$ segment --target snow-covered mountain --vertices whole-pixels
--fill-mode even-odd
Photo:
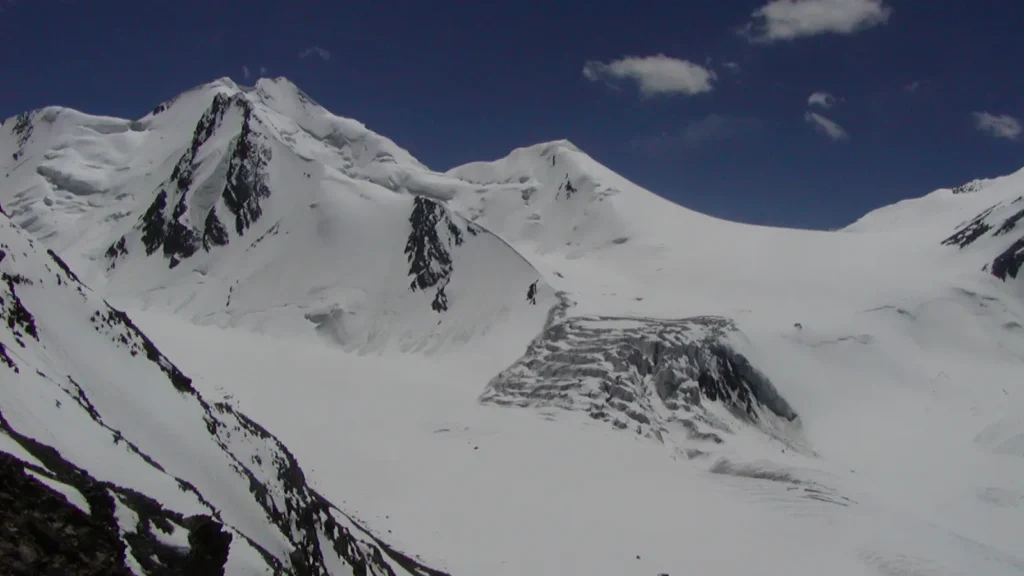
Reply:
[[[191,388],[217,406],[235,404],[290,446],[320,494],[366,521],[362,525],[452,574],[725,574],[787,571],[796,574],[1021,574],[1024,491],[1024,387],[1024,279],[1021,275],[1024,173],[943,190],[877,210],[838,232],[779,229],[723,221],[680,207],[624,179],[565,140],[522,148],[501,159],[434,172],[386,137],[325,110],[285,79],[263,79],[250,88],[222,79],[170,99],[139,120],[121,120],[50,107],[7,120],[0,129],[0,202],[14,221],[67,262],[96,293],[123,307],[192,379]],[[112,412],[150,413],[154,405],[130,398]],[[225,521],[225,530],[251,536],[254,525]],[[378,542],[384,561],[401,556]]]
[[[452,193],[448,185],[387,139],[370,132],[359,123],[329,114],[287,80],[260,80],[254,88],[242,88],[225,78],[181,95],[137,121],[92,117],[68,109],[46,108],[5,122],[1,138],[6,206],[15,221],[90,272],[86,282],[105,285],[105,293],[171,308],[200,322],[257,327],[288,333],[316,331],[347,347],[367,349],[394,344],[404,349],[435,348],[451,341],[464,341],[505,318],[542,322],[553,294],[534,269],[502,240],[452,212],[441,199]]]

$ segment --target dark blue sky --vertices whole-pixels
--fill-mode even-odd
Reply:
[[[977,128],[975,111],[1024,118],[1024,3],[1019,0],[884,0],[885,17],[853,27],[854,33],[810,33],[791,40],[752,42],[735,31],[769,0],[588,2],[575,1],[457,2],[392,1],[362,2],[0,0],[0,116],[58,103],[92,113],[136,117],[180,91],[225,75],[243,84],[243,65],[252,75],[287,76],[331,111],[357,119],[394,140],[434,169],[503,156],[514,147],[565,137],[606,165],[651,190],[697,210],[732,219],[766,224],[824,228],[844,225],[874,207],[979,177],[1001,175],[1024,167],[1024,137],[1002,138]],[[643,96],[636,83],[626,79],[593,81],[582,74],[585,63],[661,55],[692,62],[715,72],[710,92]],[[850,138],[835,142],[806,122],[809,95],[824,90],[842,99],[834,108],[814,110],[842,126]],[[800,0],[855,8],[878,0]],[[331,58],[299,55],[313,45],[328,50]]]

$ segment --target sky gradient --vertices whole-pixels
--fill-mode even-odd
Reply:
[[[761,224],[827,229],[848,224],[870,209],[977,178],[1007,174],[1024,166],[1024,138],[1014,120],[1024,118],[1024,1],[996,0],[936,2],[932,0],[829,0],[636,1],[631,3],[543,2],[361,2],[0,0],[0,118],[54,103],[93,113],[135,118],[185,89],[224,76],[249,84],[260,76],[286,76],[334,113],[359,120],[397,142],[430,167],[442,170],[470,161],[500,158],[516,147],[565,137],[602,163],[652,191],[697,210],[725,218]]]

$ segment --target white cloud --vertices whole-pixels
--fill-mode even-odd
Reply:
[[[812,125],[817,131],[835,141],[845,140],[849,138],[849,134],[837,123],[819,114],[808,111],[805,115],[805,121]]]
[[[267,68],[266,67],[261,65],[259,68],[259,73],[261,77],[265,76],[267,72]]]
[[[884,4],[884,0],[773,0],[752,13],[752,21],[740,28],[740,33],[755,43],[767,43],[831,33],[836,34],[851,34],[858,31],[886,23],[892,13],[892,9]]]
[[[974,115],[976,129],[987,132],[998,138],[1003,138],[1011,140],[1017,140],[1023,131],[1019,120],[1009,115],[994,115],[987,112],[975,112]]]
[[[829,93],[825,92],[814,92],[808,99],[808,106],[819,106],[825,109],[833,108],[839,101],[836,97]]]
[[[251,74],[249,69],[246,65],[242,67],[243,74],[243,78],[245,79],[249,79]]]
[[[299,54],[300,59],[304,59],[310,56],[316,56],[325,61],[330,60],[331,56],[331,52],[324,48],[317,46],[311,46]]]
[[[646,96],[670,94],[694,95],[711,91],[716,76],[714,72],[695,63],[660,55],[641,57],[627,57],[607,63],[589,61],[584,65],[583,74],[588,80],[611,82],[622,80],[631,80],[637,83],[641,92]]]
[[[734,72],[738,72],[742,69],[738,63],[730,61],[726,61],[722,63],[722,67],[723,66],[730,70]]]

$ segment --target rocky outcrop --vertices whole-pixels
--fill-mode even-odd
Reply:
[[[14,125],[12,129],[12,133],[17,136],[18,150],[13,153],[13,160],[18,161],[24,153],[23,148],[31,138],[34,130],[34,125],[32,119],[33,114],[29,111],[15,116]]]
[[[15,273],[1,272],[0,278],[5,288],[0,294],[0,319],[6,322],[7,328],[14,338],[15,342],[23,348],[27,346],[25,342],[26,337],[39,341],[38,332],[33,315],[27,310],[18,295],[16,287],[20,285],[29,285],[34,284],[32,280],[20,274]]]
[[[526,298],[529,303],[533,305],[537,304],[536,298],[537,294],[538,284],[539,281],[533,281],[528,288]]]
[[[165,257],[170,259],[172,268],[182,258],[186,258],[194,254],[198,246],[196,234],[190,223],[181,219],[189,210],[188,195],[193,185],[193,178],[196,167],[196,155],[200,148],[213,134],[219,125],[229,105],[230,98],[222,94],[216,94],[209,108],[200,119],[195,129],[190,146],[176,164],[168,181],[160,192],[146,215],[146,225],[158,231],[150,235],[153,241],[145,242],[147,254],[151,254],[162,245]],[[174,203],[174,209],[169,221],[165,213],[169,197]]]
[[[271,150],[253,125],[258,121],[253,114],[252,104],[241,94],[230,96],[218,93],[196,125],[190,145],[177,162],[169,178],[161,187],[135,228],[141,233],[141,241],[148,256],[160,250],[172,268],[201,249],[207,252],[230,241],[228,231],[217,212],[217,203],[213,202],[202,222],[190,222],[193,197],[200,184],[220,189],[219,199],[233,217],[236,234],[241,235],[262,216],[261,202],[271,195],[266,168],[271,158]],[[233,108],[241,116],[241,127],[238,135],[234,137],[226,161],[226,176],[212,176],[224,178],[223,182],[195,182],[195,175],[198,169],[197,156],[199,151],[212,137],[221,126],[225,117]],[[118,259],[128,254],[127,237],[122,237],[108,248],[106,255],[112,268]]]
[[[446,311],[449,307],[445,290],[453,272],[452,249],[463,244],[463,231],[455,224],[446,208],[434,200],[421,196],[415,196],[414,205],[409,218],[411,229],[404,251],[409,263],[410,289],[414,291],[436,289],[432,307],[438,313]]]
[[[675,320],[597,316],[560,319],[556,315],[540,337],[535,340],[521,359],[493,379],[480,399],[486,403],[517,406],[552,407],[584,412],[593,418],[661,440],[678,430],[691,439],[720,443],[731,428],[726,414],[739,423],[758,425],[765,419],[795,420],[797,415],[768,379],[728,344],[726,337],[737,329],[728,318],[702,317]]]
[[[166,509],[154,500],[136,491],[97,480],[87,471],[64,459],[57,450],[18,434],[0,414],[0,429],[43,466],[27,462],[0,451],[0,569],[4,574],[21,575],[58,573],[73,575],[116,574],[130,575],[129,562],[149,574],[223,574],[233,537],[220,522],[205,514],[187,517]],[[67,494],[79,496],[80,501],[73,505]]]
[[[573,185],[570,179],[568,174],[567,174],[564,181],[559,185],[558,190],[560,192],[564,191],[565,195],[565,199],[571,199],[573,195],[578,191]]]
[[[227,180],[223,195],[224,204],[235,217],[235,229],[238,235],[242,235],[246,229],[262,215],[260,202],[270,196],[271,191],[267,183],[266,167],[271,158],[270,148],[261,141],[261,137],[252,130],[253,117],[251,105],[246,100],[237,99],[242,111],[242,127],[229,162]]]
[[[981,190],[985,187],[986,183],[984,180],[974,180],[956,187],[951,190],[954,195],[967,194],[972,194]]]
[[[991,273],[998,278],[1005,281],[1009,278],[1016,279],[1024,262],[1024,237],[1022,237],[996,258],[991,265]]]
[[[956,232],[941,243],[948,246],[956,246],[963,249],[973,245],[984,237],[994,241],[1013,232],[1024,218],[1024,196],[1019,196],[1012,201],[999,202],[991,206],[966,223],[962,224]],[[1017,278],[1019,272],[1024,263],[1024,237],[1021,237],[998,253],[984,268],[994,276],[1004,281]]]
[[[113,502],[107,499],[108,507],[97,506],[95,514],[89,514],[68,502],[64,496],[43,483],[39,478],[50,478],[49,472],[32,466],[4,452],[0,452],[0,573],[16,576],[25,576],[53,573],[75,575],[107,574],[128,576],[132,574],[125,564],[125,548],[115,529],[111,529]],[[100,489],[90,493],[95,501],[105,499]]]
[[[990,207],[962,226],[952,235],[944,240],[941,244],[949,246],[956,246],[962,249],[972,244],[992,229],[992,225],[986,221],[992,213],[1001,205],[997,204]]]
[[[999,227],[995,233],[995,235],[1001,235],[1009,233],[1015,229],[1017,225],[1024,217],[1024,208],[1023,208],[1006,218]]]

